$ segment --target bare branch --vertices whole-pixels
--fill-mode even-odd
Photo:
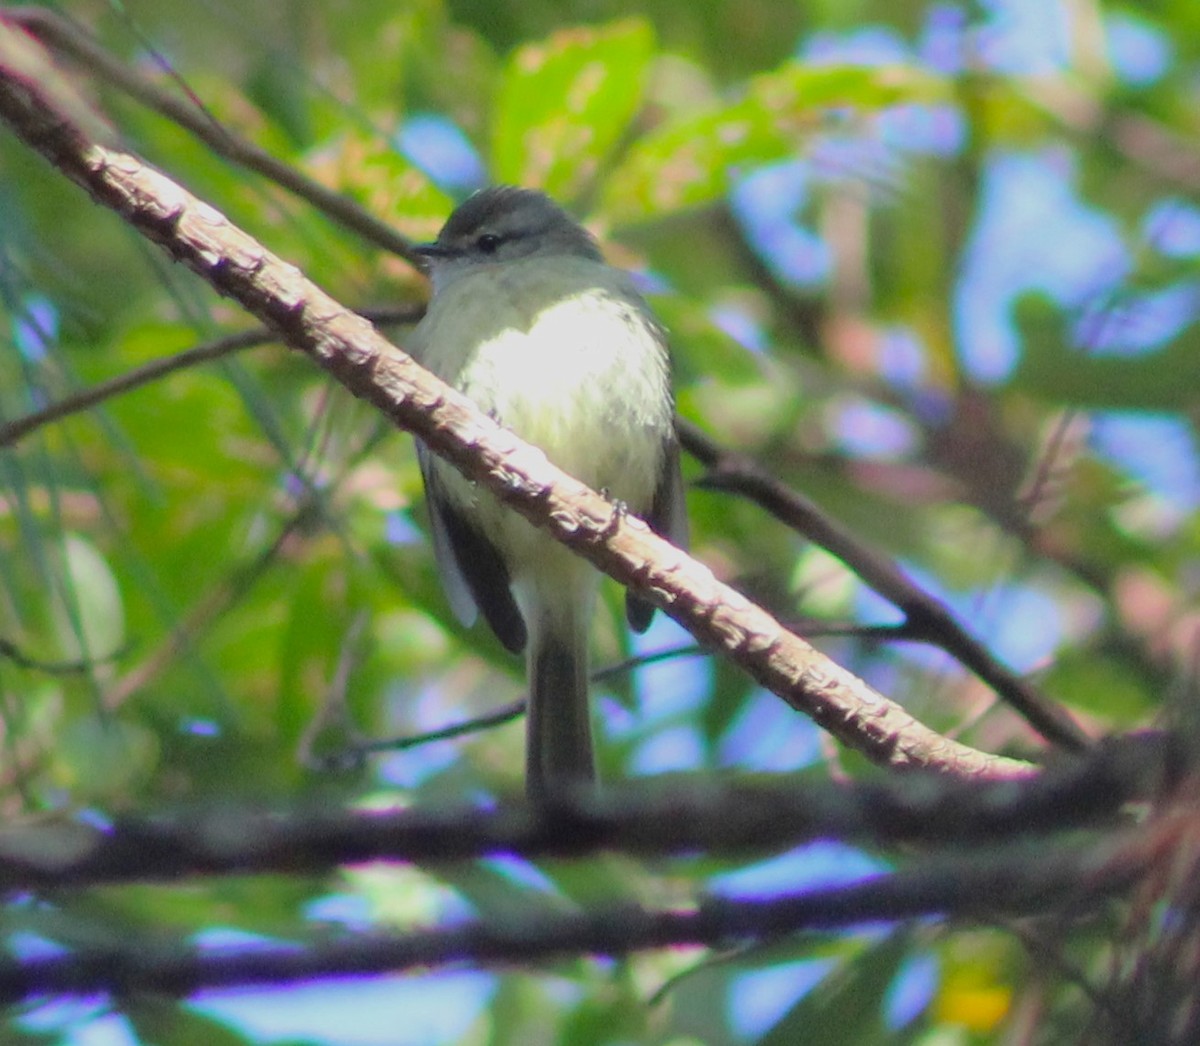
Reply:
[[[275,340],[276,335],[260,329],[229,335],[170,356],[155,360],[128,372],[79,392],[37,411],[0,426],[0,447],[12,446],[25,437],[45,425],[84,411],[120,394],[133,390],[176,371],[219,358],[242,349],[259,345]]]

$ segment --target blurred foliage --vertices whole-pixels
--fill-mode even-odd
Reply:
[[[680,411],[728,447],[753,455],[951,603],[983,640],[1099,733],[1146,725],[1186,689],[1196,653],[1199,216],[1200,9],[1190,0],[1149,4],[720,0],[343,0],[328,4],[80,0],[56,6],[166,92],[188,91],[217,120],[420,239],[429,237],[474,176],[545,187],[588,219],[619,264],[647,272],[654,305],[672,330]],[[0,449],[0,637],[23,657],[0,661],[3,741],[0,793],[8,819],[290,798],[418,803],[519,793],[522,758],[518,725],[325,771],[304,755],[468,719],[520,694],[520,667],[481,631],[463,632],[447,612],[432,568],[412,447],[300,358],[270,346],[178,373]],[[782,953],[640,955],[621,963],[569,962],[542,977],[497,973],[455,1034],[470,1042],[1002,1042],[1025,991],[1041,992],[1050,1041],[1071,1041],[1087,1023],[1086,1004],[1002,934],[808,936]],[[151,360],[247,325],[247,320],[5,136],[0,147],[0,424]],[[463,909],[499,916],[524,903],[622,897],[679,904],[726,867],[717,861],[652,869],[613,856],[585,864],[504,865],[96,891],[0,908],[5,938],[71,943],[145,930],[293,935],[320,904],[340,897],[370,922],[407,924]],[[621,674],[601,686],[604,774],[735,767],[864,773],[727,666],[693,658],[662,674]],[[127,142],[353,306],[420,300],[425,289],[413,270],[69,63],[68,67]],[[785,619],[896,620],[847,570],[746,502],[698,489],[689,496],[695,554]],[[849,638],[825,649],[931,724],[983,749],[1030,754],[1037,739],[979,683],[936,651]],[[140,1001],[120,1006],[130,1042],[254,1042],[195,1009]],[[104,1008],[9,1014],[4,1041],[41,1041],[98,1019]],[[902,1023],[881,1007],[917,957],[936,973]],[[598,665],[629,655],[615,590],[595,629]],[[818,957],[826,971],[802,998],[799,980],[752,981],[770,968]],[[1100,977],[1108,952],[1096,938],[1071,942],[1073,963]],[[663,628],[651,644],[686,646],[686,637]]]

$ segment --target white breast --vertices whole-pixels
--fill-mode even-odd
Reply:
[[[524,439],[538,446],[558,467],[641,515],[650,508],[673,423],[667,354],[659,331],[624,273],[583,257],[510,260],[498,266],[482,266],[440,288],[410,343],[419,360]],[[440,487],[474,517],[506,557],[517,597],[528,620],[530,605],[575,600],[573,593],[595,586],[594,569],[443,463],[434,461]]]
[[[667,358],[658,331],[624,273],[586,258],[530,258],[476,271],[440,290],[419,330],[418,351],[422,362],[523,438],[540,447],[555,464],[594,488],[605,490],[637,511],[647,509],[658,475],[662,445],[672,425]]]

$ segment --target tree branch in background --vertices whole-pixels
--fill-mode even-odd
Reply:
[[[1071,750],[1081,750],[1090,743],[1089,738],[1064,710],[1041,695],[1033,686],[995,659],[985,647],[966,632],[945,605],[914,583],[895,563],[848,532],[844,526],[827,516],[809,499],[778,481],[748,457],[723,450],[694,424],[680,420],[679,429],[682,446],[708,469],[701,484],[709,489],[732,492],[750,500],[839,559],[865,583],[904,613],[906,630],[910,639],[931,643],[950,653],[988,685],[1046,738]]]
[[[760,900],[706,896],[679,910],[650,909],[630,903],[566,912],[530,904],[528,911],[506,910],[503,918],[397,935],[355,935],[333,942],[266,944],[199,951],[187,945],[164,948],[160,940],[123,939],[117,944],[71,950],[65,954],[0,963],[0,999],[10,1003],[40,995],[149,992],[179,996],[205,988],[292,983],[324,976],[357,975],[442,966],[459,962],[524,964],[582,954],[617,956],[641,950],[686,945],[718,947],[770,942],[798,932],[830,930],[933,916],[988,923],[1004,916],[1069,915],[1091,911],[1106,897],[1128,888],[1144,870],[1150,853],[1131,832],[1096,847],[1039,845],[1036,858],[1023,847],[983,851],[967,857],[931,860],[919,870],[875,876],[852,885],[797,892]]]
[[[122,818],[102,827],[80,822],[28,825],[0,831],[0,888],[5,890],[54,889],[136,881],[174,881],[182,877],[240,874],[322,874],[344,864],[386,859],[425,864],[508,854],[528,859],[578,858],[609,850],[644,857],[685,857],[698,853],[740,856],[778,852],[822,838],[876,847],[1008,843],[1066,829],[1113,824],[1123,804],[1164,794],[1178,774],[1181,759],[1165,735],[1148,733],[1105,742],[1085,758],[1019,781],[973,781],[926,774],[908,775],[877,783],[832,783],[793,773],[726,780],[693,774],[616,784],[596,794],[563,795],[548,809],[513,802],[493,806],[425,807],[386,812],[337,809],[190,812],[175,818]]]
[[[414,263],[418,261],[410,242],[391,227],[347,197],[331,190],[230,131],[206,113],[162,90],[109,53],[82,30],[58,14],[41,7],[22,7],[5,10],[4,17],[34,35],[49,47],[73,59],[89,71],[190,132],[219,155],[245,168],[256,172],[310,203],[341,224],[371,242]]]
[[[839,739],[882,765],[935,768],[957,774],[1007,776],[1031,772],[1028,764],[987,755],[939,735],[793,634],[702,566],[598,495],[551,465],[541,452],[515,438],[381,337],[365,320],[346,309],[210,207],[130,154],[104,147],[55,104],[43,84],[61,79],[28,35],[0,21],[0,115],[24,142],[104,205],[275,330],[288,345],[305,353],[356,395],[369,401],[399,426],[419,436],[432,450],[610,576],[645,595],[703,642],[726,653],[763,686],[781,696]]]
[[[1041,833],[1091,824],[1107,828],[1122,801],[1161,795],[1175,786],[1182,756],[1162,735],[1146,735],[1104,744],[1084,761],[1021,782],[979,783],[905,776],[882,786],[804,781],[791,775],[718,786],[711,777],[637,783],[542,810],[516,804],[493,809],[302,815],[261,814],[122,821],[102,829],[87,825],[36,826],[0,834],[2,884],[9,889],[66,886],[215,872],[321,872],[337,863],[392,857],[427,863],[514,852],[521,856],[577,856],[610,847],[641,855],[759,852],[825,836],[897,844],[985,842],[965,855],[954,850],[929,858],[916,870],[876,875],[846,886],[800,891],[764,900],[705,896],[673,911],[618,903],[566,913],[529,901],[528,908],[453,926],[393,935],[352,935],[344,939],[208,949],[125,936],[116,944],[67,949],[62,954],[0,963],[0,997],[10,1002],[45,993],[141,992],[183,995],[204,988],[239,985],[280,985],[323,976],[380,973],[461,962],[522,964],[581,954],[615,955],[676,945],[744,946],[767,944],[790,934],[933,916],[991,925],[1006,918],[1053,915],[1055,924],[1094,913],[1103,900],[1148,877],[1194,818],[1192,806],[1170,807],[1144,825],[1087,843],[1045,840]]]
[[[46,425],[84,411],[120,394],[131,391],[174,372],[200,363],[217,359],[243,349],[260,345],[276,340],[276,334],[260,329],[242,332],[219,338],[167,357],[160,358],[89,388],[84,389],[46,407],[0,426],[0,448],[12,446],[28,435]]]
[[[111,398],[134,390],[180,370],[215,360],[242,350],[278,341],[278,335],[270,330],[258,328],[221,337],[168,357],[157,359],[89,388],[84,389],[42,409],[0,426],[0,448],[14,445],[29,434],[46,425],[89,409]],[[424,307],[415,305],[383,309],[362,309],[358,314],[375,324],[385,326],[393,324],[415,323],[423,315]]]

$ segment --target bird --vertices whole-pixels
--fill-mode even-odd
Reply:
[[[519,437],[541,449],[553,464],[609,498],[619,510],[641,516],[655,532],[682,548],[688,543],[687,521],[666,334],[626,271],[606,263],[592,234],[543,192],[499,184],[476,192],[454,209],[434,241],[415,248],[433,290],[425,313],[408,342],[414,358]],[[466,627],[481,614],[506,649],[525,654],[528,686],[525,774],[526,795],[535,803],[551,803],[597,787],[589,692],[589,635],[600,579],[598,570],[433,454],[418,439],[417,452],[428,505],[434,555],[451,609]],[[655,607],[634,593],[626,592],[626,618],[639,633],[649,626]]]

